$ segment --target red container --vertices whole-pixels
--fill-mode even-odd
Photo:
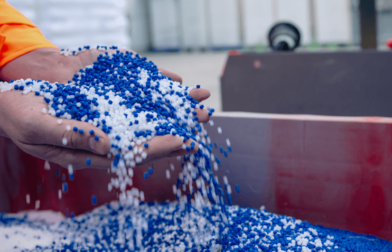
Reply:
[[[263,205],[271,212],[288,215],[316,224],[343,229],[366,234],[371,234],[392,241],[392,118],[350,117],[227,113],[213,116],[214,126],[205,125],[213,141],[226,148],[226,138],[230,139],[233,150],[226,159],[216,148],[215,154],[221,159],[222,164],[217,173],[220,182],[225,174],[233,188],[235,184],[239,185],[241,193],[233,193],[233,202],[237,205],[258,208]],[[44,162],[20,151],[10,140],[2,138],[0,144],[2,156],[0,162],[0,211],[13,212],[35,208],[35,200],[40,200],[40,209],[50,209],[67,213],[80,214],[95,207],[91,202],[91,195],[97,195],[99,206],[117,198],[117,191],[108,192],[107,185],[111,177],[106,170],[87,169],[75,171],[75,179],[70,182],[67,170],[51,163],[50,170],[44,170]],[[174,173],[168,181],[165,174],[170,162],[175,164],[177,173],[181,168],[179,162],[175,159],[161,160],[154,164],[154,174],[146,181],[143,177],[143,173],[148,167],[135,168],[134,185],[145,192],[146,200],[163,201],[173,199],[172,186],[176,178]],[[59,200],[58,193],[63,182],[68,183],[69,191]],[[30,194],[31,204],[26,204],[26,194]],[[217,126],[222,128],[222,135],[217,132]],[[64,174],[65,181],[61,181]]]

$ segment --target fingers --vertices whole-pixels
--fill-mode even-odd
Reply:
[[[189,95],[194,99],[200,102],[206,99],[210,96],[210,94],[209,90],[205,89],[197,88],[191,90]],[[203,123],[208,122],[210,117],[208,114],[209,112],[205,109],[195,109],[196,112],[199,119],[198,122],[202,122]]]
[[[186,149],[181,148],[181,149],[174,151],[167,155],[167,157],[172,157],[177,156],[188,155],[197,153],[197,152],[199,148],[198,143],[191,139],[188,139],[185,143],[187,147],[191,147],[188,150]],[[192,149],[191,145],[192,147],[192,142],[194,142],[194,145]]]
[[[170,71],[160,68],[158,68],[162,73],[164,75],[168,77],[171,77],[173,81],[174,81],[178,82],[182,84],[182,78],[178,75]]]
[[[198,88],[194,88],[196,89],[192,89],[189,94],[191,97],[199,102],[205,100],[210,97],[210,91],[206,89]]]
[[[195,110],[197,114],[198,119],[199,117],[198,122],[205,123],[209,121],[210,117],[208,114],[209,112],[205,109],[195,109]]]
[[[36,120],[35,126],[36,130],[36,139],[35,144],[44,144],[57,146],[66,148],[83,150],[95,153],[101,155],[107,154],[110,150],[110,142],[106,134],[96,127],[88,123],[74,120],[60,119],[47,114],[40,117],[40,120]]]
[[[153,138],[149,141],[138,146],[134,146],[132,150],[133,154],[125,154],[125,158],[130,157],[135,160],[136,165],[141,165],[152,162],[165,157],[169,154],[182,148],[183,143],[182,139],[178,136],[168,135],[162,136],[157,136]]]
[[[34,145],[19,143],[19,147],[26,152],[32,155],[40,158],[60,165],[66,168],[68,165],[72,165],[74,169],[78,169],[90,167],[91,168],[97,168],[106,169],[111,167],[112,159],[108,159],[106,155],[104,156],[93,154],[92,153],[80,150],[74,150],[60,147],[56,146],[44,145]]]

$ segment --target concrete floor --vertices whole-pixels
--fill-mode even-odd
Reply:
[[[154,62],[158,66],[178,74],[182,77],[184,85],[195,87],[196,84],[200,84],[204,88],[210,90],[211,94],[210,98],[203,102],[204,105],[213,108],[217,111],[221,111],[220,75],[227,58],[227,52],[208,52],[204,53],[141,53],[141,54]]]

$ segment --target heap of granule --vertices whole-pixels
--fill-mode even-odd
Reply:
[[[114,187],[120,189],[120,200],[134,200],[130,190],[126,191],[127,186],[132,186],[133,171],[125,167],[134,167],[147,158],[148,141],[154,137],[170,134],[180,136],[184,143],[183,148],[189,152],[194,149],[196,141],[199,145],[199,149],[196,154],[184,156],[183,161],[184,170],[178,187],[186,185],[189,190],[188,194],[183,196],[189,200],[191,194],[199,193],[192,186],[193,182],[197,180],[197,185],[202,186],[206,183],[207,190],[202,196],[194,199],[205,198],[203,202],[208,201],[224,203],[219,198],[223,193],[220,188],[215,189],[217,182],[212,174],[212,167],[217,167],[220,163],[219,159],[212,154],[212,145],[207,133],[199,122],[195,108],[205,108],[189,95],[191,88],[182,86],[163,75],[153,63],[131,52],[122,53],[118,50],[113,54],[106,52],[98,57],[97,61],[81,70],[66,84],[51,83],[40,80],[19,80],[8,83],[0,83],[0,91],[12,90],[21,90],[25,94],[33,92],[38,96],[43,96],[49,107],[49,114],[60,118],[77,120],[87,122],[99,128],[108,135],[111,143],[111,149],[108,157],[115,156],[112,166],[112,171],[118,174],[118,179],[113,179],[108,186],[109,191]],[[73,130],[82,134],[95,134],[75,127]],[[184,144],[189,139],[193,140],[189,147]],[[86,163],[90,166],[91,160],[87,159]],[[215,111],[210,108],[209,116]],[[89,49],[85,46],[81,51]],[[178,197],[182,197],[180,189]],[[100,140],[96,135],[95,140]]]
[[[77,217],[63,220],[61,223],[49,225],[41,225],[39,229],[52,232],[54,239],[45,246],[38,246],[32,250],[24,250],[20,247],[23,251],[155,251],[230,251],[311,252],[315,251],[319,252],[338,251],[336,252],[392,251],[392,243],[386,241],[373,236],[356,234],[352,232],[317,226],[289,217],[272,214],[264,210],[260,210],[231,206],[227,208],[227,214],[229,231],[226,237],[220,236],[218,226],[222,224],[213,212],[220,209],[210,208],[196,209],[189,204],[169,203],[156,204],[150,203],[142,204],[138,207],[113,202],[113,203],[97,208],[93,211]],[[17,227],[23,222],[26,227],[26,222],[5,215],[0,215],[0,230],[5,227]],[[14,234],[10,233],[7,239],[2,238],[5,242],[9,242]],[[28,229],[34,230],[39,228],[33,223]]]
[[[186,155],[179,159],[182,164],[182,169],[173,190],[181,204],[188,202],[193,204],[196,209],[210,208],[215,204],[214,209],[222,209],[214,214],[225,223],[226,219],[225,214],[226,200],[231,204],[231,186],[225,183],[226,194],[212,173],[213,168],[217,169],[220,160],[212,154],[213,146],[206,131],[198,121],[196,109],[205,107],[188,95],[192,88],[180,85],[163,75],[153,63],[131,52],[122,52],[118,50],[113,54],[106,52],[98,57],[97,61],[78,72],[68,84],[50,83],[46,81],[29,79],[13,81],[9,83],[0,83],[0,91],[19,90],[25,94],[33,92],[38,96],[43,96],[49,107],[49,114],[64,119],[72,119],[87,122],[99,128],[108,135],[111,144],[111,148],[108,157],[115,156],[111,170],[119,176],[111,180],[108,186],[109,191],[116,189],[120,190],[119,200],[137,206],[140,201],[144,201],[144,193],[132,188],[133,168],[147,158],[148,141],[156,136],[170,135],[178,135],[184,141],[183,148],[189,152],[195,148],[195,141],[200,146],[196,154]],[[89,134],[94,135],[94,131],[73,127],[74,134]],[[223,236],[227,231],[222,223],[219,227],[219,231]],[[192,139],[190,146],[186,146],[185,141]],[[91,166],[91,159],[87,159],[86,164]],[[214,110],[210,109],[208,114],[211,116]],[[167,169],[167,179],[171,172]],[[68,167],[71,175],[72,171],[72,167]],[[89,49],[85,46],[81,51]],[[99,141],[99,137],[95,136],[95,140]],[[67,143],[67,139],[63,139],[63,143]]]

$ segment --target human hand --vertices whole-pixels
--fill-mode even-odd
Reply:
[[[75,168],[87,167],[86,159],[91,157],[91,167],[100,168],[109,168],[112,161],[105,156],[110,151],[110,143],[106,134],[96,127],[85,122],[62,119],[62,125],[57,123],[58,118],[42,113],[43,108],[47,109],[47,105],[40,96],[35,96],[31,93],[26,95],[16,91],[0,93],[0,134],[10,138],[24,151],[37,157],[65,166],[71,164]],[[46,51],[42,53],[32,52],[34,57],[28,54],[22,56],[9,63],[0,70],[0,77],[4,80],[27,78],[41,79],[56,82],[65,83],[80,69],[92,64],[103,51],[89,50],[76,56],[64,57],[57,50],[56,54]],[[155,137],[148,142],[150,147],[146,150],[147,158],[140,165],[153,162],[164,157],[195,153],[198,149],[197,143],[194,149],[189,153],[182,149],[182,139],[177,136],[168,135]],[[192,89],[190,95],[196,100],[201,101],[209,97],[209,91],[204,89]],[[207,122],[209,118],[207,110],[197,110],[199,122]],[[162,73],[181,83],[181,77],[166,70],[160,69]],[[73,126],[84,130],[83,134],[72,131]],[[33,62],[38,62],[41,56],[44,63],[40,66]],[[91,137],[88,132],[92,129],[95,135]],[[67,139],[67,144],[63,146],[63,139]],[[94,141],[95,136],[99,136],[99,141]],[[66,125],[71,126],[71,131],[67,130]],[[191,139],[185,144],[190,145]]]

